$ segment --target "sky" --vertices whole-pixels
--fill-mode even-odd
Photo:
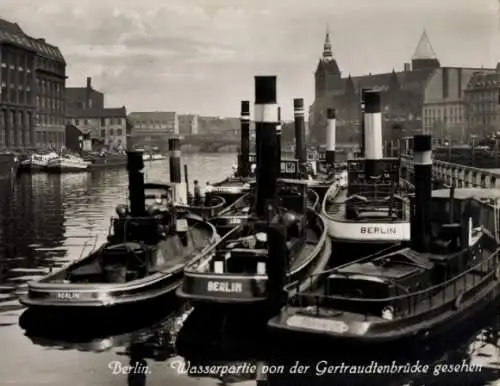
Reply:
[[[105,102],[108,107],[126,106],[128,111],[173,111],[212,116],[239,116],[240,100],[254,100],[254,75],[276,75],[278,79],[278,102],[282,107],[283,119],[291,119],[293,112],[293,98],[303,97],[309,106],[314,98],[314,71],[322,51],[327,23],[330,29],[333,51],[343,75],[358,75],[402,69],[404,62],[410,60],[421,34],[425,28],[442,66],[495,66],[500,57],[499,0],[176,0],[0,0],[0,17],[18,23],[25,32],[33,36],[46,38],[48,42],[60,48],[67,62],[67,86],[84,86],[88,75],[96,89],[105,93]]]

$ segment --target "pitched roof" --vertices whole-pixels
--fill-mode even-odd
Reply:
[[[133,112],[128,115],[129,119],[133,122],[144,121],[154,121],[158,122],[174,120],[176,116],[176,112],[167,112],[156,111],[152,112]]]
[[[121,107],[117,108],[91,109],[86,109],[82,110],[70,109],[66,112],[66,118],[80,118],[84,119],[86,118],[90,119],[99,118],[114,118],[125,117],[127,116],[126,111],[126,106]]]
[[[479,71],[473,75],[469,81],[467,85],[467,90],[471,91],[475,89],[479,90],[482,89],[500,89],[500,73],[495,72],[493,73],[487,73]]]
[[[44,39],[34,38],[28,35],[21,29],[17,23],[12,23],[3,19],[0,19],[0,43],[6,43],[21,47],[28,50],[35,52],[40,56],[59,61],[60,63],[65,63],[64,58],[58,47],[46,43]]]
[[[424,30],[422,35],[419,41],[412,57],[413,60],[417,59],[437,59],[437,57],[434,51],[427,34],[425,30]]]
[[[363,88],[376,90],[382,92],[388,90],[389,86],[396,76],[402,89],[416,91],[422,89],[426,82],[434,71],[434,69],[423,69],[421,70],[394,72],[352,77],[353,84],[356,90]],[[344,82],[349,78],[345,78]]]

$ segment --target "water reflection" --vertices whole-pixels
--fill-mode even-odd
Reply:
[[[107,324],[103,327],[93,326],[88,328],[84,325],[72,326],[60,326],[56,328],[46,328],[38,322],[38,316],[36,311],[26,310],[22,318],[26,336],[33,344],[54,350],[66,351],[71,350],[82,352],[102,353],[112,351],[119,357],[129,357],[125,361],[117,359],[111,360],[105,364],[111,375],[126,375],[128,385],[146,385],[147,378],[152,372],[149,361],[164,362],[176,355],[174,347],[175,337],[178,332],[187,308],[182,307],[168,313],[167,309],[153,311],[136,319],[132,318]]]
[[[322,351],[312,352],[299,347],[288,353],[279,352],[265,332],[254,327],[229,321],[221,315],[205,315],[184,309],[173,312],[159,309],[156,315],[131,315],[110,326],[97,322],[92,329],[85,331],[66,328],[49,331],[48,325],[40,324],[42,329],[21,330],[17,325],[22,312],[15,291],[22,291],[26,281],[44,274],[49,270],[66,264],[105,240],[115,206],[127,199],[127,177],[124,169],[98,171],[90,174],[46,175],[26,175],[12,182],[4,181],[0,187],[0,340],[7,349],[1,357],[0,378],[4,384],[109,385],[256,385],[258,364],[264,361],[269,366],[284,366],[282,374],[268,374],[268,384],[282,385],[347,384],[420,385],[465,384],[482,385],[499,378],[499,321],[494,317],[485,317],[479,326],[469,326],[471,331],[457,334],[437,347],[420,347],[415,352],[399,353],[378,353],[377,357],[368,355],[359,350],[350,355],[327,345]],[[298,358],[313,371],[319,359],[326,360],[334,365],[343,361],[347,364],[369,364],[372,360],[380,363],[408,361],[414,363],[418,360],[432,365],[449,363],[483,365],[480,375],[462,372],[454,377],[449,374],[440,377],[405,374],[372,377],[350,374],[317,376],[313,374],[290,374],[290,369]],[[234,159],[234,155],[185,156],[191,180],[221,180],[229,173]],[[168,181],[168,160],[146,165],[146,178],[151,181]],[[130,375],[113,375],[108,363],[118,361],[121,366],[135,366],[140,369],[146,362],[151,373],[138,372]],[[182,372],[207,365],[227,372]],[[181,374],[172,366],[183,362]],[[312,361],[306,358],[319,357]]]

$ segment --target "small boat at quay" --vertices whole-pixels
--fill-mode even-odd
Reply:
[[[322,214],[326,222],[329,234],[335,244],[333,249],[346,251],[338,254],[339,260],[335,263],[340,264],[363,256],[370,255],[393,244],[398,244],[409,241],[410,235],[409,206],[408,191],[404,189],[400,176],[400,158],[383,158],[382,129],[382,121],[380,109],[380,92],[363,90],[364,110],[364,125],[363,129],[365,150],[362,158],[351,159],[347,161],[347,184],[334,183],[326,193],[322,205]]]
[[[454,189],[432,192],[432,168],[430,135],[416,140],[415,152],[420,151],[415,168],[416,192],[412,215],[411,247],[393,247],[318,274],[323,278],[311,277],[312,285],[305,291],[299,288],[290,298],[280,314],[269,321],[270,329],[286,340],[296,343],[329,340],[339,348],[345,344],[374,349],[390,342],[392,349],[396,347],[408,348],[408,344],[422,345],[425,341],[442,336],[468,324],[482,311],[497,304],[500,289],[499,236],[498,220],[500,193],[482,189]]]
[[[146,207],[146,199],[156,199],[158,195],[145,193],[159,188],[158,184],[144,184],[142,153],[128,153],[129,188],[130,206],[120,205],[116,208],[117,217],[112,219],[112,231],[105,243],[94,252],[70,265],[28,285],[28,294],[20,299],[21,303],[29,307],[38,309],[67,311],[97,309],[115,309],[132,306],[136,307],[149,304],[173,294],[182,281],[184,266],[189,263],[193,264],[207,253],[218,239],[215,227],[198,216],[174,206],[164,210],[160,203]],[[169,198],[168,186],[165,186],[164,200]]]
[[[216,216],[210,222],[215,225],[219,234],[223,235],[249,218],[255,200],[255,183],[251,183],[251,192],[245,195],[223,210]],[[308,207],[316,211],[320,208],[320,200],[318,195],[313,189],[308,189],[307,192]],[[283,190],[278,190],[277,194],[278,196],[287,194],[288,189],[285,186]],[[293,183],[294,179],[289,181]]]
[[[47,153],[37,153],[31,154],[28,158],[21,161],[18,168],[18,172],[35,172],[44,171],[47,167],[50,160],[56,159],[59,155],[55,152],[51,152]]]
[[[46,167],[47,172],[54,173],[80,172],[84,172],[89,170],[90,163],[86,161],[81,157],[75,155],[69,154],[65,154],[49,160]]]
[[[185,278],[183,284],[177,291],[178,296],[194,303],[233,304],[261,305],[268,299],[266,265],[269,259],[266,227],[266,223],[258,222],[248,206],[248,213],[239,225],[234,224],[232,229],[196,264],[187,265],[184,272]],[[289,253],[287,278],[291,281],[299,280],[308,274],[327,265],[331,250],[324,222],[320,215],[311,208],[306,208],[307,194],[307,183],[299,180],[295,181],[281,181],[280,198],[282,216],[289,230],[287,242]],[[238,201],[244,203],[245,197]]]

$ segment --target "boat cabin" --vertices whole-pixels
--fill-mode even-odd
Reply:
[[[400,161],[396,158],[386,158],[376,161],[375,172],[370,175],[366,173],[366,159],[357,159],[349,160],[347,164],[347,191],[345,203],[345,216],[347,220],[366,221],[370,221],[385,220],[389,219],[398,220],[404,217],[406,212],[405,200],[399,195],[400,171]]]

